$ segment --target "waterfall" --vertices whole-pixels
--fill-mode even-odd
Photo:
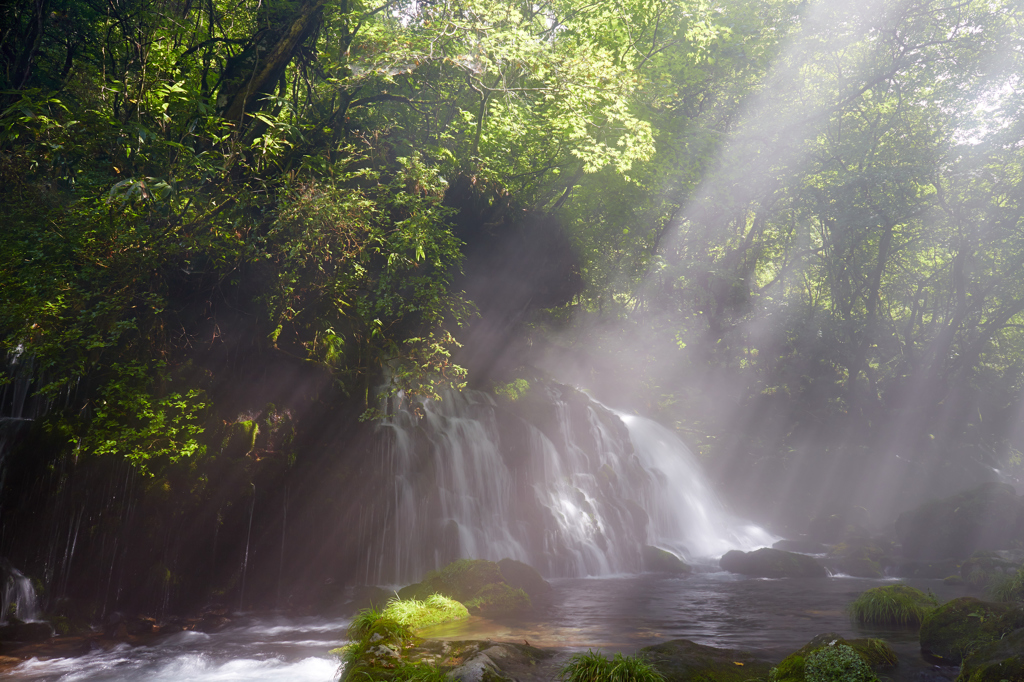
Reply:
[[[2,613],[0,613],[0,624],[7,624],[11,618],[24,622],[36,621],[40,619],[40,610],[38,604],[36,592],[30,580],[17,569],[4,562],[0,562],[0,572],[6,574],[3,584],[3,590]]]
[[[517,402],[499,404],[490,394],[474,391],[446,394],[442,401],[427,401],[392,414],[380,427],[385,447],[380,474],[384,492],[366,516],[375,520],[372,531],[363,530],[365,581],[373,583],[408,583],[458,557],[498,560],[507,557],[528,563],[550,577],[633,573],[642,570],[641,548],[651,543],[689,559],[718,556],[732,548],[751,549],[772,543],[769,533],[731,517],[715,495],[692,454],[677,436],[650,420],[614,412],[576,390],[545,383]]]

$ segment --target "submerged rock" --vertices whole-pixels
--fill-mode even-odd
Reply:
[[[1002,682],[1003,680],[1017,682],[1024,679],[1024,628],[1014,631],[991,643],[974,650],[964,659],[958,679],[964,682]]]
[[[1010,485],[1001,483],[986,483],[976,488],[947,498],[932,501],[900,515],[896,523],[896,531],[907,555],[926,558],[967,557],[977,550],[996,550],[1011,547],[1015,542],[1024,541],[1024,502]]]
[[[644,570],[648,572],[684,575],[688,574],[692,572],[692,568],[686,564],[674,554],[668,551],[649,545],[645,545],[642,549],[642,555]]]
[[[1007,634],[1024,627],[1024,606],[985,602],[972,597],[960,597],[940,606],[926,616],[921,626],[920,639],[922,653],[947,665],[960,665],[965,653],[980,645],[984,646],[997,641]]]
[[[713,680],[717,682],[742,682],[756,678],[765,678],[772,667],[770,663],[748,652],[700,645],[686,639],[678,639],[641,649],[641,653],[652,666],[665,677],[666,682],[688,682],[692,680]]]
[[[825,568],[813,558],[805,555],[769,548],[764,548],[751,552],[729,551],[720,559],[720,566],[727,571],[755,577],[779,578],[788,577],[826,577],[828,574]]]

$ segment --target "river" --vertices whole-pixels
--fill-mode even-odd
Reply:
[[[488,638],[520,641],[572,651],[590,648],[628,652],[669,639],[684,638],[706,645],[749,650],[778,661],[818,634],[833,631],[848,637],[880,637],[887,640],[900,656],[901,666],[885,675],[894,682],[953,679],[956,670],[934,668],[919,657],[916,632],[857,627],[847,617],[844,607],[862,591],[887,581],[848,578],[760,580],[715,571],[678,579],[648,575],[554,580],[551,602],[528,618],[502,623],[476,617],[462,623],[432,628],[425,635],[449,639]],[[183,631],[149,645],[132,648],[126,645],[80,657],[27,661],[9,673],[9,679],[39,682],[235,682],[329,682],[336,678],[338,662],[326,652],[344,642],[347,620],[253,616],[246,623],[211,635]],[[928,580],[910,582],[913,586],[934,591],[941,601],[963,595],[963,589]]]

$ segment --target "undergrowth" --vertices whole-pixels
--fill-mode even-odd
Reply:
[[[995,577],[992,581],[987,589],[988,596],[994,601],[1011,603],[1020,601],[1024,601],[1024,566],[1014,573]]]
[[[589,650],[584,654],[575,654],[559,671],[557,678],[560,682],[664,682],[664,677],[646,661],[638,656],[624,656],[619,652],[610,660],[598,652]]]
[[[935,597],[903,584],[896,584],[868,589],[847,607],[853,619],[861,624],[897,626],[902,627],[919,627],[926,614],[938,605]]]

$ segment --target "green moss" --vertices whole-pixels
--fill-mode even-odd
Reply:
[[[556,678],[562,682],[664,682],[663,676],[642,658],[635,656],[624,656],[619,652],[610,660],[598,652],[589,650],[584,654],[575,654],[560,670]]]
[[[895,666],[898,661],[896,654],[888,644],[879,639],[859,639],[847,640],[834,633],[825,633],[814,638],[802,648],[785,659],[771,671],[769,678],[771,682],[806,682],[811,679],[807,673],[807,664],[818,651],[840,647],[851,650],[868,670]],[[840,658],[848,658],[847,652],[842,654],[829,654],[829,656],[840,656],[834,662],[838,667]],[[816,674],[824,674],[818,668]],[[861,677],[849,678],[861,681]],[[860,666],[855,666],[856,670],[861,670]],[[872,679],[876,679],[872,671]],[[829,668],[823,662],[822,666]]]
[[[642,556],[644,569],[651,572],[667,573],[684,575],[689,573],[693,570],[674,554],[665,550],[645,544],[642,548]]]
[[[746,682],[752,679],[765,679],[773,667],[770,662],[760,659],[746,651],[716,648],[697,644],[688,640],[673,640],[642,649],[641,653],[668,682]]]
[[[848,606],[848,610],[854,620],[861,624],[918,628],[924,618],[937,604],[935,598],[916,589],[902,584],[895,584],[868,589]]]
[[[920,636],[922,652],[929,656],[950,664],[959,664],[967,653],[977,648],[998,640],[1014,630],[1024,627],[1024,608],[1001,603],[986,602],[970,597],[961,597],[936,608],[922,622]]]
[[[473,612],[492,613],[510,613],[530,609],[532,605],[530,598],[521,588],[514,588],[502,582],[502,583],[488,585],[476,593],[475,597],[465,605]]]
[[[434,594],[422,601],[413,599],[404,600],[400,599],[392,599],[382,613],[382,618],[389,619],[410,630],[417,630],[433,625],[461,620],[469,617],[469,613],[465,605],[442,595]]]
[[[551,586],[535,569],[527,564],[507,558],[498,562],[499,569],[506,583],[513,587],[523,589],[532,600],[545,597],[551,592]]]
[[[813,652],[805,660],[805,679],[809,682],[877,682],[878,678],[857,652],[852,647],[842,644],[837,644],[823,647]]]
[[[516,612],[532,608],[532,602],[526,592],[506,583],[499,565],[491,561],[460,559],[437,571],[430,572],[417,587],[411,586],[401,589],[398,596],[425,599],[424,595],[437,594],[446,596],[465,604],[471,613],[487,613],[491,615]]]

